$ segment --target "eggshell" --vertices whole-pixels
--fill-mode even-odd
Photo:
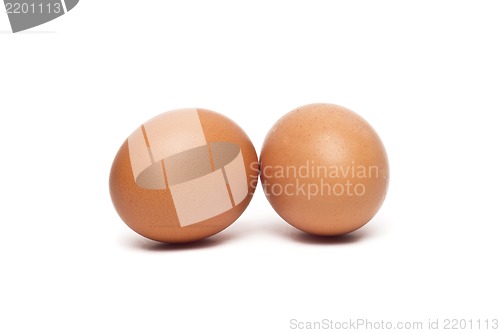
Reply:
[[[268,200],[279,215],[290,224],[305,232],[318,235],[338,235],[348,233],[361,227],[371,220],[380,208],[385,198],[389,179],[389,169],[387,155],[381,140],[375,131],[365,120],[355,113],[341,106],[330,104],[312,104],[295,109],[281,118],[270,130],[264,142],[260,158],[261,170],[261,181]]]
[[[243,212],[251,200],[258,178],[258,165],[256,152],[249,138],[239,126],[223,115],[204,109],[179,109],[162,114],[145,123],[132,133],[119,149],[111,169],[110,178],[110,192],[113,203],[122,220],[132,229],[143,236],[157,241],[178,243],[199,240],[215,234],[232,224]]]

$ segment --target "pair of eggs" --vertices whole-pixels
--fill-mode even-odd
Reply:
[[[343,107],[331,104],[312,104],[295,109],[279,119],[269,132],[263,144],[259,162],[254,146],[243,130],[229,118],[215,112],[204,109],[180,109],[164,113],[144,123],[129,136],[117,153],[110,173],[110,194],[115,207],[122,220],[132,229],[143,236],[160,242],[179,243],[199,240],[218,233],[233,223],[248,206],[260,179],[265,195],[278,214],[288,223],[305,232],[316,235],[331,236],[349,233],[361,227],[371,220],[383,203],[388,185],[389,173],[387,156],[381,140],[372,127],[357,114]]]

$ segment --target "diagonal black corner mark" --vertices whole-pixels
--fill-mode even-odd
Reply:
[[[6,10],[12,30],[14,33],[28,29],[48,22],[63,15],[72,9],[78,4],[79,0],[4,0]]]

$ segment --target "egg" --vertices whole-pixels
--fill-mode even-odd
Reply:
[[[160,242],[179,243],[199,240],[218,233],[233,223],[244,211],[252,198],[258,179],[259,170],[256,151],[249,138],[239,126],[227,117],[209,110],[192,108],[176,110],[164,113],[146,122],[136,129],[125,141],[115,157],[110,174],[109,184],[112,201],[121,219],[133,230],[143,236]]]
[[[271,129],[265,139],[260,157],[261,183],[267,198],[275,210],[286,222],[307,233],[328,236],[345,234],[360,228],[372,219],[383,203],[388,188],[389,176],[388,158],[383,143],[375,131],[361,116],[343,107],[332,104],[310,104],[298,108],[283,116]]]

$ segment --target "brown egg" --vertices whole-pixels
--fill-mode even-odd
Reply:
[[[281,118],[272,128],[266,137],[260,157],[262,186],[269,201],[278,214],[288,223],[305,232],[318,235],[338,235],[348,233],[361,227],[371,220],[383,203],[388,186],[389,174],[388,161],[384,147],[378,135],[366,121],[354,112],[340,106],[329,104],[312,104],[295,109]]]
[[[122,220],[132,229],[145,237],[162,242],[187,242],[202,239],[220,232],[234,222],[243,212],[251,200],[258,178],[258,165],[256,152],[249,138],[239,126],[226,117],[212,111],[201,109],[182,109],[164,113],[146,122],[129,136],[117,153],[110,174],[110,194],[115,207]]]

